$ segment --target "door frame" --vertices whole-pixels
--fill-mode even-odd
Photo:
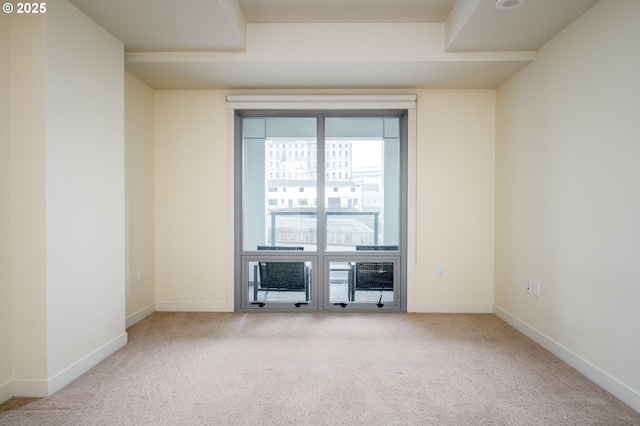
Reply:
[[[387,305],[387,309],[407,311],[408,249],[408,183],[408,153],[409,147],[408,137],[411,130],[409,126],[409,115],[407,110],[369,109],[341,110],[273,110],[253,109],[249,110],[235,109],[234,120],[235,191],[234,216],[235,256],[234,280],[235,309],[243,311],[254,310],[243,305],[243,283],[246,278],[246,262],[255,261],[257,252],[242,252],[242,140],[241,123],[243,117],[382,117],[401,117],[400,150],[400,183],[401,181],[399,251],[392,254],[397,257],[399,268],[396,272],[398,279],[396,306]],[[366,305],[350,304],[346,308],[340,307],[334,308],[327,302],[327,291],[319,291],[323,286],[317,284],[324,282],[329,262],[343,255],[359,260],[366,260],[380,257],[380,253],[363,253],[326,251],[324,241],[319,241],[322,228],[318,227],[318,252],[294,253],[288,254],[287,259],[300,257],[313,262],[313,276],[312,299],[314,303],[298,307],[267,304],[260,310],[275,310],[279,311],[300,310],[372,310]],[[318,178],[318,200],[324,200],[324,173],[322,179]],[[317,215],[320,222],[325,217],[324,211],[318,211]],[[318,128],[323,127],[323,120],[317,120]],[[317,158],[318,163],[324,164],[324,158]],[[260,256],[266,255],[263,251]]]

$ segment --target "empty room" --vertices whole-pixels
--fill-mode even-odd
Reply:
[[[27,4],[8,0],[0,14],[0,425],[137,424],[326,424],[525,425],[574,424],[640,425],[640,119],[640,2],[633,0],[289,0],[133,1],[53,0]]]

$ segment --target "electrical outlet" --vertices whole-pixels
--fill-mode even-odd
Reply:
[[[436,266],[436,276],[439,277],[444,277],[444,265],[440,264]]]
[[[526,284],[526,292],[530,294],[532,289],[532,281],[531,279],[527,279]]]
[[[138,282],[142,282],[143,278],[142,269],[138,269],[137,272],[137,280]]]
[[[538,281],[534,281],[533,284],[532,291],[534,296],[539,297],[540,297],[540,284]]]

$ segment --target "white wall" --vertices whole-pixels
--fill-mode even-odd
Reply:
[[[124,118],[124,57],[122,44],[65,0],[48,1],[46,33],[46,202],[47,360],[50,391],[55,391],[82,369],[78,364],[89,364],[126,343],[125,322],[125,273]]]
[[[499,88],[497,96],[496,247],[496,312],[555,352],[640,412],[640,335],[637,328],[640,323],[640,261],[640,78],[640,27],[637,23],[640,5],[636,0],[602,1],[539,50],[537,60]],[[526,278],[540,281],[541,291],[539,299],[525,292]]]
[[[156,305],[158,310],[199,310],[226,311],[233,310],[233,294],[227,290],[227,282],[233,275],[233,250],[229,248],[228,231],[234,227],[228,220],[227,214],[229,191],[233,191],[233,185],[228,174],[234,170],[227,141],[227,113],[225,93],[217,91],[157,91],[155,97],[155,173]]]
[[[12,294],[10,274],[11,256],[11,243],[10,196],[11,192],[10,183],[10,172],[11,168],[10,151],[10,68],[8,59],[10,55],[10,17],[6,14],[0,14],[0,76],[0,404],[13,396],[12,325]]]
[[[45,163],[46,119],[45,84],[46,80],[45,63],[46,40],[44,15],[32,16],[27,19],[20,19],[12,14],[10,36],[10,110],[10,165],[11,262],[10,275],[12,298],[12,335],[14,394],[19,395],[43,395],[47,394],[46,287],[46,254],[45,237],[46,209]]]
[[[126,342],[124,330],[124,183],[123,106],[123,46],[64,0],[49,1],[46,16],[2,17],[0,49],[4,58],[0,73],[2,140],[2,172],[0,230],[4,236],[0,245],[2,308],[0,366],[0,398],[11,396],[45,396],[58,389]]]
[[[125,73],[125,107],[126,211],[126,308],[127,326],[132,325],[155,311],[154,212],[154,90],[129,73]],[[141,273],[141,282],[138,276],[139,269]]]
[[[494,168],[495,114],[495,90],[428,90],[418,92],[417,128],[416,233],[415,310],[421,312],[493,312]],[[436,277],[437,265],[444,265],[445,277]]]
[[[418,90],[417,112],[417,159],[411,159],[418,170],[417,185],[420,198],[410,200],[410,205],[419,205],[415,215],[418,226],[417,241],[416,281],[410,287],[408,305],[420,311],[491,312],[493,300],[493,247],[495,91],[454,91]],[[156,199],[156,297],[158,310],[233,310],[233,291],[227,284],[233,281],[233,219],[233,182],[233,154],[229,136],[233,134],[233,121],[228,119],[225,91],[157,91],[156,96],[155,145]],[[440,262],[446,267],[445,278],[435,278],[435,267]]]
[[[7,59],[0,62],[0,260],[0,402],[14,396],[47,396],[64,386],[126,343],[125,308],[124,61],[123,45],[65,0],[50,0],[45,14],[28,16],[6,15],[0,16],[0,56]]]

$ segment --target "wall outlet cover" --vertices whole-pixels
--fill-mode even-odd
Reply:
[[[538,281],[534,281],[533,283],[533,287],[532,291],[534,296],[539,297],[540,295],[540,284]]]

